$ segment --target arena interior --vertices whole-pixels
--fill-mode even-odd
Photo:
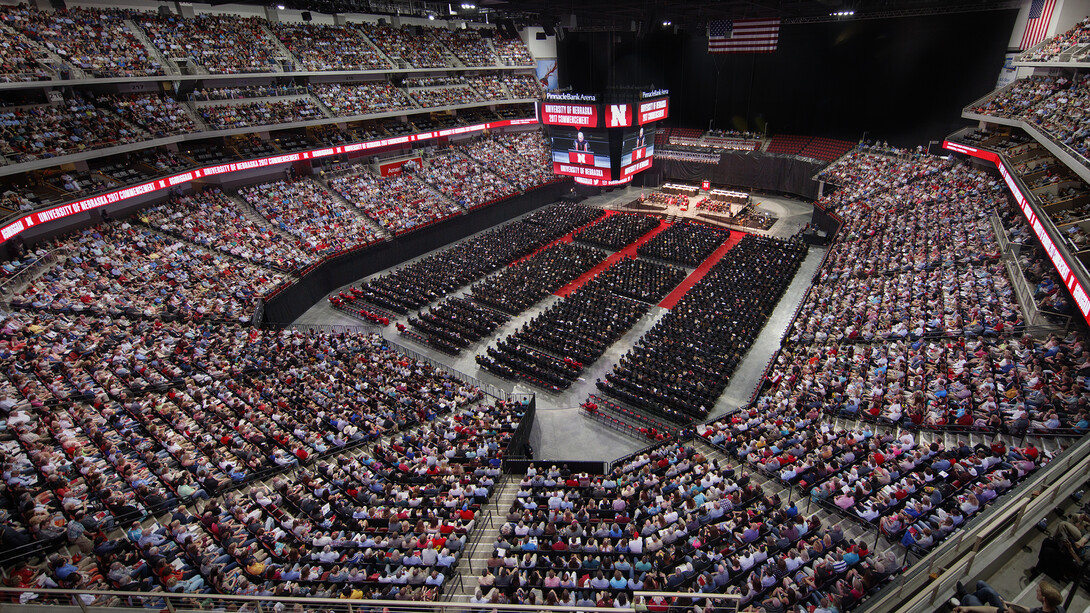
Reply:
[[[1090,466],[1090,3],[1086,0],[895,0],[543,1],[281,0],[284,4],[117,0],[0,0],[0,573],[0,612],[74,611],[383,612],[597,611],[823,613],[1088,611],[1090,516],[1083,500]]]

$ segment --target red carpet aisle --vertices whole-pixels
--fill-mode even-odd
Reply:
[[[553,293],[558,296],[565,297],[577,290],[597,275],[623,258],[636,256],[636,251],[639,247],[670,226],[670,224],[660,220],[661,224],[631,244],[609,256],[602,262],[567,285]],[[617,214],[613,210],[607,212]]]
[[[513,266],[553,246],[564,243],[570,243],[573,239],[573,235],[596,223],[614,215],[621,214],[616,211],[609,210],[605,210],[605,215],[581,227],[577,228],[570,233],[547,244],[537,249],[531,253],[508,265]]]
[[[658,306],[668,309],[672,309],[688,291],[707,274],[710,269],[734,246],[742,240],[746,233],[731,230],[731,235],[725,243],[713,253],[669,294],[662,301]]]

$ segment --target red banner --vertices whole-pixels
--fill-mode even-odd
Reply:
[[[487,129],[536,124],[536,119],[513,119],[461,127],[340,146],[330,147],[257,159],[222,164],[189,171],[168,177],[129,187],[28,214],[9,222],[0,229],[0,243],[5,242],[25,230],[38,224],[52,222],[76,214],[182,184],[204,177],[265,167],[363,150],[373,149],[442,137],[447,135],[482,131]]]
[[[541,123],[548,125],[568,126],[592,128],[597,127],[598,106],[594,105],[558,103],[544,102],[541,106],[542,110]]]
[[[384,163],[379,165],[380,176],[385,177],[399,175],[402,173],[402,167],[409,162],[415,162],[421,169],[423,166],[422,158],[418,156],[417,157],[409,158],[393,162]]]
[[[631,164],[622,168],[621,171],[621,179],[629,178],[633,175],[643,171],[651,167],[652,166],[653,158],[646,158],[642,160]]]
[[[640,125],[662,120],[668,118],[668,97],[639,103],[637,118],[637,123]]]

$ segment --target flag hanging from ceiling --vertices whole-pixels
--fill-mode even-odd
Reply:
[[[761,20],[714,20],[709,23],[708,38],[708,53],[763,53],[772,52],[777,49],[780,26],[780,19],[763,19]]]
[[[1020,50],[1026,50],[1040,43],[1044,40],[1050,24],[1056,0],[1032,0],[1023,37],[1021,41]]]

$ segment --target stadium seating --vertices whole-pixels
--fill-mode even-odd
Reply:
[[[771,138],[766,149],[767,153],[773,153],[791,155],[799,155],[812,141],[813,137],[805,136],[776,135]]]
[[[1017,61],[1022,62],[1051,62],[1059,60],[1061,55],[1068,51],[1072,51],[1077,46],[1090,43],[1090,17],[1087,17],[1065,32],[1048,39],[1017,57]],[[1076,61],[1086,61],[1087,55],[1085,51],[1078,57],[1070,58]]]

